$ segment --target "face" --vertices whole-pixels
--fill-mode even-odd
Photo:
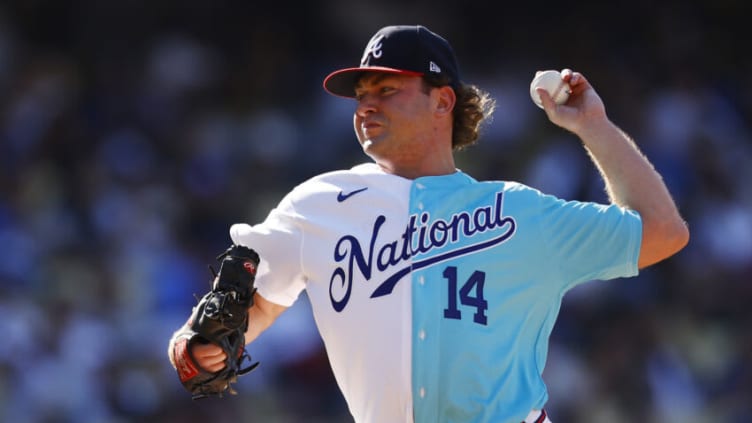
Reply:
[[[421,77],[376,73],[362,76],[355,89],[357,106],[354,116],[354,128],[358,139],[365,153],[378,161],[405,161],[414,156],[426,153],[427,144],[433,137],[433,112],[435,100],[424,88]]]

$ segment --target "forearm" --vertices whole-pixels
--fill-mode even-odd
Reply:
[[[249,320],[248,329],[245,334],[245,340],[247,344],[254,340],[273,323],[286,308],[266,300],[257,293],[254,296],[254,305],[248,310],[249,316]]]
[[[604,180],[609,199],[612,203],[644,213],[678,214],[671,197],[661,177],[629,136],[606,118],[583,128],[578,135]]]
[[[677,251],[686,244],[687,232],[685,224],[661,176],[629,136],[607,119],[603,118],[582,127],[577,133],[603,178],[611,202],[620,206],[637,211],[641,215],[643,222],[643,249],[640,259],[640,268],[654,263]]]

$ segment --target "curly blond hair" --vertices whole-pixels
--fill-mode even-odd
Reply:
[[[454,88],[457,99],[453,112],[453,123],[452,146],[454,151],[459,151],[477,143],[483,124],[489,122],[496,106],[496,101],[485,91],[474,85],[460,83]],[[427,90],[431,87],[439,87],[449,85],[448,80],[427,76],[423,78]]]
[[[457,100],[453,113],[453,128],[452,145],[454,150],[458,151],[473,145],[477,142],[483,124],[489,122],[495,109],[496,103],[494,99],[486,92],[474,85],[461,84],[459,88],[455,90]]]

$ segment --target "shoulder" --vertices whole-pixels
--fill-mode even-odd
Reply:
[[[348,193],[368,187],[371,194],[375,191],[388,191],[390,186],[398,184],[409,184],[409,180],[396,176],[387,174],[381,170],[379,166],[373,163],[364,163],[351,168],[331,171],[317,175],[297,185],[287,196],[289,201],[296,202],[304,202],[315,201],[320,198],[334,196],[335,198],[341,193]]]
[[[288,200],[297,202],[313,197],[335,193],[335,194],[344,187],[350,185],[355,184],[360,177],[358,174],[351,169],[340,169],[319,174],[304,181],[295,186],[287,195]]]
[[[343,169],[326,172],[313,177],[301,184],[302,185],[322,183],[326,183],[341,184],[356,181],[369,180],[373,178],[400,178],[396,176],[387,174],[375,163],[363,163],[348,169]]]
[[[546,194],[535,188],[516,181],[481,181],[479,184],[488,188],[503,192],[507,195],[512,196],[534,198],[541,198],[545,197],[554,198],[553,196]]]

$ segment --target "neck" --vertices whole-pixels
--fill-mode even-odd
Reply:
[[[384,143],[374,145],[368,141],[363,143],[363,150],[368,155],[387,173],[410,179],[414,179],[425,176],[436,176],[452,174],[456,171],[451,136],[451,123],[446,127],[436,127],[430,132],[421,136],[415,136],[406,141],[397,142],[393,140],[391,144]]]
[[[387,160],[376,160],[376,163],[387,173],[403,177],[409,179],[414,179],[426,176],[436,176],[452,174],[456,172],[456,168],[453,156],[450,154],[447,156],[438,156],[434,155],[416,162],[411,162],[407,163]]]

